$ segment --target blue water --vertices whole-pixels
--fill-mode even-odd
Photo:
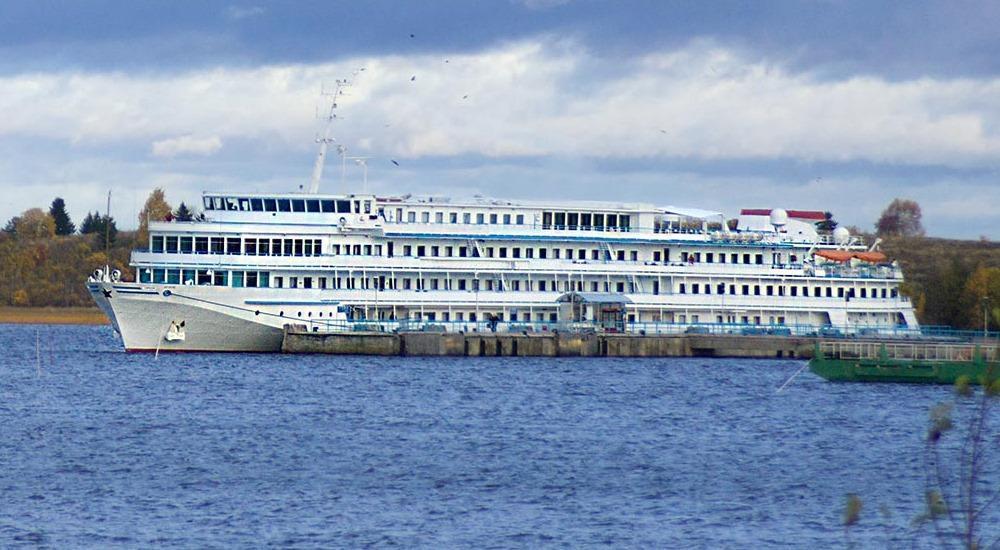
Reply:
[[[907,533],[910,518],[919,511],[923,490],[922,452],[928,407],[951,396],[949,388],[894,385],[836,385],[804,372],[779,395],[775,390],[804,363],[796,361],[673,359],[384,358],[216,354],[124,354],[109,327],[0,326],[0,436],[0,546],[102,547],[332,547],[336,546],[513,547],[614,545],[628,547],[842,547],[847,540],[840,522],[845,493],[857,492],[866,502],[861,521],[846,537],[865,546],[882,546]],[[888,521],[879,520],[880,504],[894,513]]]

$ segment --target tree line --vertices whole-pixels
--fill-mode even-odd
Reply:
[[[105,265],[121,270],[126,280],[133,280],[133,273],[128,264],[130,251],[148,241],[148,222],[171,219],[190,221],[199,218],[199,214],[182,203],[175,211],[167,204],[162,189],[157,189],[152,192],[139,216],[140,231],[119,231],[114,218],[108,214],[88,212],[77,226],[70,217],[64,199],[56,196],[47,211],[40,208],[31,208],[8,220],[0,233],[0,306],[66,307],[94,305],[83,282],[94,269]]]

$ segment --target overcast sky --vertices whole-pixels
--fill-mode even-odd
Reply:
[[[333,133],[350,155],[369,157],[369,187],[376,192],[637,201],[717,209],[733,216],[742,206],[831,210],[842,223],[869,228],[893,197],[913,198],[922,204],[926,229],[935,236],[1000,239],[1000,2],[754,1],[494,0],[257,2],[4,0],[0,12],[0,219],[63,196],[75,221],[103,206],[108,189],[113,191],[112,215],[129,228],[150,189],[163,186],[170,202],[198,202],[202,190],[293,191],[308,183],[315,154],[321,89],[357,71]],[[343,184],[338,157],[331,155],[322,190],[360,192],[361,169],[352,165]]]

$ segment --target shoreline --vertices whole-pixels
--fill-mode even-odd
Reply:
[[[110,322],[100,309],[96,307],[0,307],[0,324],[55,324],[78,325],[104,325]]]

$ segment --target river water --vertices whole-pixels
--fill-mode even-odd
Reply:
[[[920,511],[924,489],[923,445],[929,407],[952,396],[949,387],[830,384],[804,371],[779,394],[776,390],[805,363],[791,360],[667,359],[398,358],[216,354],[125,354],[109,327],[0,326],[0,542],[0,546],[104,547],[332,547],[349,546],[494,547],[585,546],[729,548],[862,546],[879,547],[916,537],[918,547],[930,543],[926,529],[915,534],[909,520]],[[865,501],[859,524],[846,533],[840,521],[846,494],[852,491]],[[995,468],[985,474],[994,487],[1000,479]]]

